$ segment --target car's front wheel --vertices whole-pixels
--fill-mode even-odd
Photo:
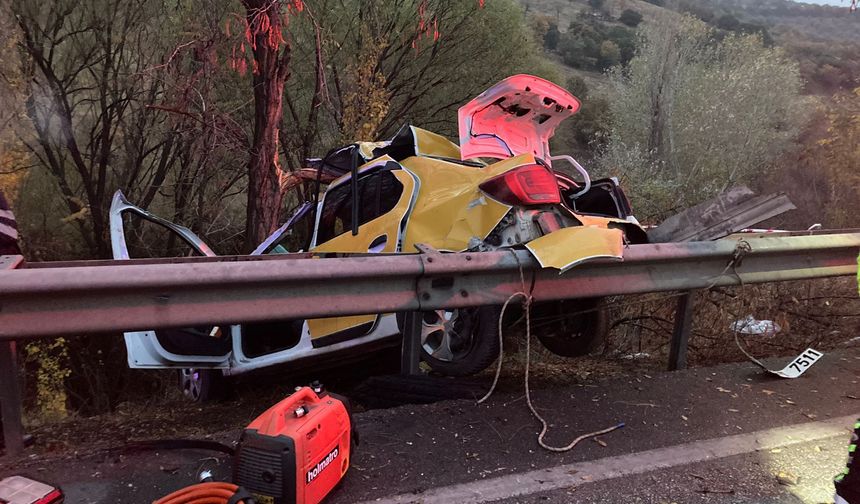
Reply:
[[[195,402],[204,402],[214,400],[221,396],[223,391],[224,381],[223,375],[221,371],[217,369],[184,368],[179,370],[179,387],[185,397]]]
[[[422,359],[435,371],[441,374],[451,376],[466,376],[475,374],[487,368],[499,355],[498,322],[501,307],[487,306],[485,307],[435,310],[423,313],[421,333]]]

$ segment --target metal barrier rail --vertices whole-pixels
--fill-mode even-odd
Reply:
[[[23,451],[20,398],[15,361],[15,340],[64,335],[172,327],[387,312],[407,312],[404,331],[402,370],[411,373],[418,369],[421,322],[417,312],[432,309],[500,304],[525,284],[537,301],[679,290],[687,292],[679,298],[670,350],[670,369],[684,368],[692,315],[692,290],[710,287],[851,275],[856,274],[860,232],[806,236],[773,236],[694,242],[628,246],[622,262],[594,261],[579,266],[560,276],[556,270],[543,270],[526,251],[444,254],[425,249],[424,253],[316,259],[304,254],[291,256],[154,259],[135,261],[82,261],[70,263],[37,263],[28,268],[20,256],[0,256],[0,389],[0,404],[7,455],[15,456]]]
[[[737,247],[738,241],[726,240],[629,246],[624,251],[624,262],[595,261],[578,266],[564,274],[542,269],[526,251],[443,254],[432,251],[419,254],[330,258],[275,258],[251,262],[237,259],[169,261],[137,264],[133,261],[101,261],[98,266],[41,264],[36,268],[0,270],[0,340],[36,338],[48,336],[294,318],[308,318],[371,313],[419,311],[433,309],[499,304],[522,287],[521,270],[537,301],[679,290],[684,291],[708,287],[849,275],[856,272],[856,259],[860,245],[860,233],[809,236],[765,237],[742,240],[750,246],[746,252]],[[734,257],[734,267],[726,268]]]

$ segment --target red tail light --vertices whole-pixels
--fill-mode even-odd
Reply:
[[[528,205],[557,204],[561,201],[556,177],[546,168],[540,165],[527,165],[515,169],[484,182],[479,187],[490,196],[504,203],[512,205]]]

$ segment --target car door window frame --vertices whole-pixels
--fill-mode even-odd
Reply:
[[[406,187],[393,175],[392,170],[401,169],[400,165],[393,161],[387,161],[377,165],[371,166],[359,173],[359,202],[363,203],[365,193],[368,189],[368,184],[373,184],[376,193],[374,202],[375,206],[373,213],[365,213],[363,204],[358,207],[359,218],[359,228],[364,224],[371,221],[392,210],[400,199]],[[315,247],[338,237],[345,233],[350,231],[349,222],[344,221],[343,229],[331,231],[331,235],[323,232],[323,226],[330,223],[324,223],[323,219],[326,212],[326,206],[335,191],[343,191],[347,194],[338,204],[352,209],[351,198],[352,194],[351,187],[351,178],[346,178],[327,190],[320,204],[316,220],[314,235],[311,248]],[[390,209],[382,205],[383,191],[383,179],[387,175],[399,187],[395,197],[391,197],[393,204]]]

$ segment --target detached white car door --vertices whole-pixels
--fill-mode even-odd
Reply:
[[[124,335],[127,351],[129,368],[229,368],[235,339],[239,337],[239,326],[202,326],[199,327],[128,332]],[[110,228],[113,259],[122,260],[130,259],[126,241],[123,217],[126,213],[131,214],[162,227],[175,234],[197,254],[203,256],[215,256],[211,249],[189,229],[161,218],[128,202],[120,190],[113,197],[110,213]]]

